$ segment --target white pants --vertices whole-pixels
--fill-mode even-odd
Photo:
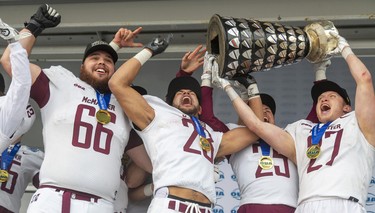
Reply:
[[[366,213],[366,209],[357,202],[354,202],[349,200],[341,199],[330,199],[328,200],[310,201],[301,203],[296,209],[295,213],[349,213]]]
[[[31,199],[26,213],[61,213],[62,209],[62,199],[63,191],[56,191],[56,189],[48,188],[39,188],[34,194]],[[102,199],[87,201],[70,198],[70,213],[114,213],[113,207],[113,203],[106,200]]]
[[[169,198],[168,197],[169,192],[167,187],[163,187],[163,188],[157,190],[153,199],[152,200],[147,212],[148,213],[212,213],[212,209],[213,208],[209,207],[202,206],[196,203]]]

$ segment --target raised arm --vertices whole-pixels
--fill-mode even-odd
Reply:
[[[147,103],[143,96],[131,87],[131,85],[140,70],[141,66],[149,59],[153,56],[157,54],[161,53],[166,49],[169,44],[170,36],[166,39],[161,39],[157,38],[148,44],[145,48],[132,58],[127,61],[123,64],[120,67],[114,74],[111,78],[109,82],[109,86],[112,92],[119,102],[122,108],[132,122],[141,130],[147,127],[155,117],[155,113],[151,106]]]
[[[316,84],[322,81],[326,81],[326,70],[331,64],[331,60],[329,59],[313,64],[313,69],[315,72],[315,79],[314,84]],[[311,121],[315,123],[318,123],[319,121],[317,117],[316,110],[316,104],[317,103],[313,102],[311,109],[309,113],[306,118],[306,119]]]
[[[128,29],[124,28],[120,28],[116,33],[113,39],[109,44],[117,53],[121,48],[126,47],[141,47],[144,45],[141,43],[135,42],[134,40],[138,34],[142,31],[142,27],[138,27],[136,30],[132,31]]]
[[[205,53],[206,49],[207,48],[203,48],[203,45],[199,45],[192,51],[190,51],[186,53],[185,54],[182,58],[180,68],[181,69],[177,72],[176,77],[189,76],[190,76],[199,68],[203,65],[204,57],[203,57]]]
[[[44,29],[49,28],[55,27],[61,22],[61,17],[59,13],[54,9],[46,4],[40,6],[35,14],[31,16],[30,21],[27,23],[25,28],[20,31],[19,36],[17,31],[8,25],[4,23],[0,23],[0,29],[7,29],[18,36],[17,40],[19,40],[22,45],[26,50],[29,55],[30,55],[35,42],[37,37],[41,34]],[[1,63],[7,73],[12,77],[12,71],[9,56],[9,48],[6,48],[1,58]],[[35,79],[40,75],[41,69],[38,65],[30,64],[31,78],[32,76],[32,83],[34,83]],[[30,34],[32,36],[25,36]]]
[[[338,44],[337,50],[343,57],[347,63],[349,67],[350,72],[354,79],[356,83],[355,104],[355,110],[356,116],[358,120],[359,126],[369,143],[375,146],[375,101],[374,88],[371,73],[363,63],[352,51],[349,45],[345,39],[339,35],[335,34],[336,38],[338,38],[339,43]]]
[[[272,124],[264,122],[258,118],[251,108],[244,102],[232,87],[230,82],[226,79],[220,78],[217,72],[213,72],[213,80],[218,87],[223,89],[228,95],[233,105],[235,110],[240,118],[250,131],[246,131],[242,128],[237,128],[230,131],[224,134],[223,140],[227,141],[241,140],[242,136],[247,137],[245,141],[239,141],[242,146],[247,143],[248,145],[255,142],[258,138],[257,135],[261,138],[281,154],[296,162],[295,149],[293,138],[286,132],[282,129]],[[222,143],[222,145],[231,146],[226,143]],[[228,136],[230,140],[227,139]]]
[[[17,137],[13,135],[20,126],[25,114],[26,109],[28,104],[30,93],[31,83],[31,79],[29,67],[29,63],[25,49],[18,43],[20,42],[17,42],[9,44],[10,54],[10,61],[14,74],[9,87],[8,91],[3,100],[3,104],[0,113],[1,116],[0,121],[1,122],[0,129],[1,129],[0,136],[2,138],[0,146],[0,152],[4,151],[10,144],[12,137]]]

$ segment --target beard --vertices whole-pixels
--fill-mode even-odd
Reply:
[[[93,88],[101,93],[109,93],[111,92],[108,86],[108,82],[109,80],[108,78],[104,79],[99,79],[101,80],[95,79],[86,71],[85,70],[81,70],[79,78],[83,81],[92,86]]]
[[[190,109],[182,108],[179,106],[175,107],[184,113],[190,116],[198,116],[199,109],[198,107],[188,108]]]

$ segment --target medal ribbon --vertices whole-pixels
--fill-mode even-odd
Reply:
[[[202,126],[199,121],[197,117],[193,116],[191,116],[191,118],[195,126],[195,128],[198,134],[202,137],[206,138],[206,135]]]
[[[98,105],[101,110],[107,110],[108,106],[110,101],[111,93],[102,94],[97,91],[96,92],[97,99],[98,101]]]
[[[8,149],[4,150],[1,156],[1,170],[8,170],[8,168],[14,157],[18,151],[21,145],[22,144],[19,143],[15,144],[11,151],[8,154]]]
[[[262,153],[262,156],[270,156],[270,145],[266,143],[263,139],[259,139],[259,141]]]
[[[329,122],[325,124],[320,128],[319,127],[319,123],[313,127],[312,132],[312,145],[317,145],[321,139],[323,135],[328,127],[332,122]]]

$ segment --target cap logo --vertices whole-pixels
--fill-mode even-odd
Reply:
[[[108,44],[106,42],[99,40],[100,41],[96,41],[91,44],[93,46],[104,44]]]

